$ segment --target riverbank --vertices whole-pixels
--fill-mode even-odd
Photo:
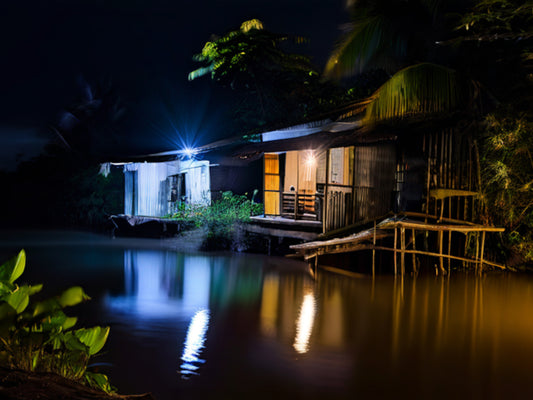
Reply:
[[[154,396],[150,393],[131,395],[108,394],[104,392],[86,386],[78,382],[67,379],[52,373],[32,373],[20,370],[13,370],[0,367],[0,398],[7,400],[33,400],[37,399],[44,400],[130,400],[155,400]]]

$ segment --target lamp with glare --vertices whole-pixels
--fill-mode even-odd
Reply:
[[[182,154],[186,157],[190,159],[191,158],[193,158],[196,153],[196,149],[188,147],[186,147],[182,150]]]
[[[305,165],[310,168],[316,167],[317,163],[317,160],[315,155],[313,151],[311,150],[309,150],[306,155],[305,160]]]

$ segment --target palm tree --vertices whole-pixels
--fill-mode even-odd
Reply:
[[[390,74],[390,79],[374,93],[366,113],[367,121],[395,118],[420,113],[433,113],[451,110],[461,105],[462,95],[467,88],[453,69],[435,63],[438,58],[439,42],[450,37],[448,12],[458,7],[454,1],[441,2],[436,0],[348,0],[347,5],[350,11],[351,23],[347,25],[346,32],[332,53],[323,73],[327,77],[339,78],[358,74],[371,68],[382,68]]]
[[[82,80],[80,84],[80,93],[77,99],[69,104],[60,114],[58,121],[49,127],[59,139],[62,145],[70,151],[92,157],[100,157],[104,154],[108,154],[117,149],[119,138],[117,127],[125,112],[125,106],[120,98],[108,83],[102,83],[91,85]]]
[[[393,72],[406,66],[419,62],[428,61],[428,57],[435,45],[436,40],[442,40],[442,31],[444,26],[443,13],[439,0],[348,0],[347,4],[350,14],[351,22],[343,27],[345,33],[338,43],[326,65],[325,75],[338,78],[360,73],[369,68],[383,68],[389,72]],[[450,0],[446,4],[450,6]]]

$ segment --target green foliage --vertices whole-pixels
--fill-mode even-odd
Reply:
[[[319,75],[311,65],[308,57],[302,55],[285,52],[280,48],[280,44],[288,40],[290,36],[271,33],[264,29],[261,21],[254,19],[242,23],[239,30],[231,31],[223,36],[208,42],[204,45],[202,52],[193,56],[193,60],[207,65],[189,73],[189,81],[210,73],[213,80],[229,85],[233,88],[251,86],[258,79],[263,79],[265,74],[271,75],[276,72],[283,71],[301,73],[305,75]],[[303,38],[296,38],[297,41],[303,41]]]
[[[330,83],[321,81],[319,71],[311,62],[309,57],[289,51],[289,45],[299,45],[306,42],[305,38],[274,33],[264,29],[262,22],[258,20],[244,21],[239,30],[231,31],[206,43],[200,53],[193,56],[194,60],[203,65],[189,74],[189,81],[204,76],[210,76],[213,81],[232,90],[229,96],[234,102],[232,120],[238,133],[244,132],[276,123],[285,123],[296,118],[300,119],[324,110],[324,105],[329,106],[329,100],[335,97],[327,95],[335,89]]]
[[[533,143],[533,121],[526,115],[522,114],[518,115],[511,110],[503,108],[490,115],[486,118],[487,126],[482,150],[483,186],[491,215],[489,217],[497,224],[506,227],[507,244],[523,256],[526,261],[533,262],[533,159],[532,155]]]
[[[491,40],[495,40],[499,37],[510,38],[514,38],[528,36],[533,33],[533,1],[523,0],[481,0],[473,7],[471,11],[463,15],[461,19],[461,24],[456,29],[470,31],[470,34],[477,35],[479,39]]]
[[[460,103],[460,94],[455,71],[435,64],[423,63],[408,67],[398,72],[376,91],[371,102],[366,109],[366,120],[372,122],[382,120],[404,117],[417,114],[430,114],[454,110]]]
[[[110,328],[98,326],[73,330],[78,318],[67,316],[63,311],[64,307],[74,306],[89,299],[81,287],[71,287],[58,296],[40,301],[32,301],[31,297],[42,289],[42,285],[30,286],[26,285],[18,286],[15,281],[24,271],[26,257],[23,249],[18,255],[0,266],[0,366],[39,372],[52,372],[73,380],[84,382],[108,392],[114,391],[104,375],[91,373],[87,369],[89,360],[101,350],[107,339]]]
[[[263,212],[263,205],[254,201],[257,189],[250,200],[246,195],[236,195],[229,191],[221,192],[220,199],[213,201],[210,206],[200,205],[180,205],[171,218],[181,220],[193,224],[197,227],[206,227],[209,241],[219,241],[218,247],[230,247],[238,224],[249,222],[251,216],[258,215]]]

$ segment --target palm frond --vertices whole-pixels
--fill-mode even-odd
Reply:
[[[214,69],[214,65],[211,65],[207,67],[202,67],[190,72],[188,75],[188,80],[191,81],[199,77],[212,73]]]
[[[386,29],[383,18],[377,16],[375,17],[370,17],[364,21],[353,25],[349,32],[337,45],[327,63],[324,72],[324,76],[332,78],[339,78],[359,73],[364,69],[377,54],[387,41]]]
[[[439,65],[428,63],[422,63],[411,66],[399,71],[376,91],[371,102],[367,108],[365,119],[369,122],[373,122],[404,117],[416,114],[426,114],[450,111],[456,108],[460,103],[459,88],[455,71]]]

